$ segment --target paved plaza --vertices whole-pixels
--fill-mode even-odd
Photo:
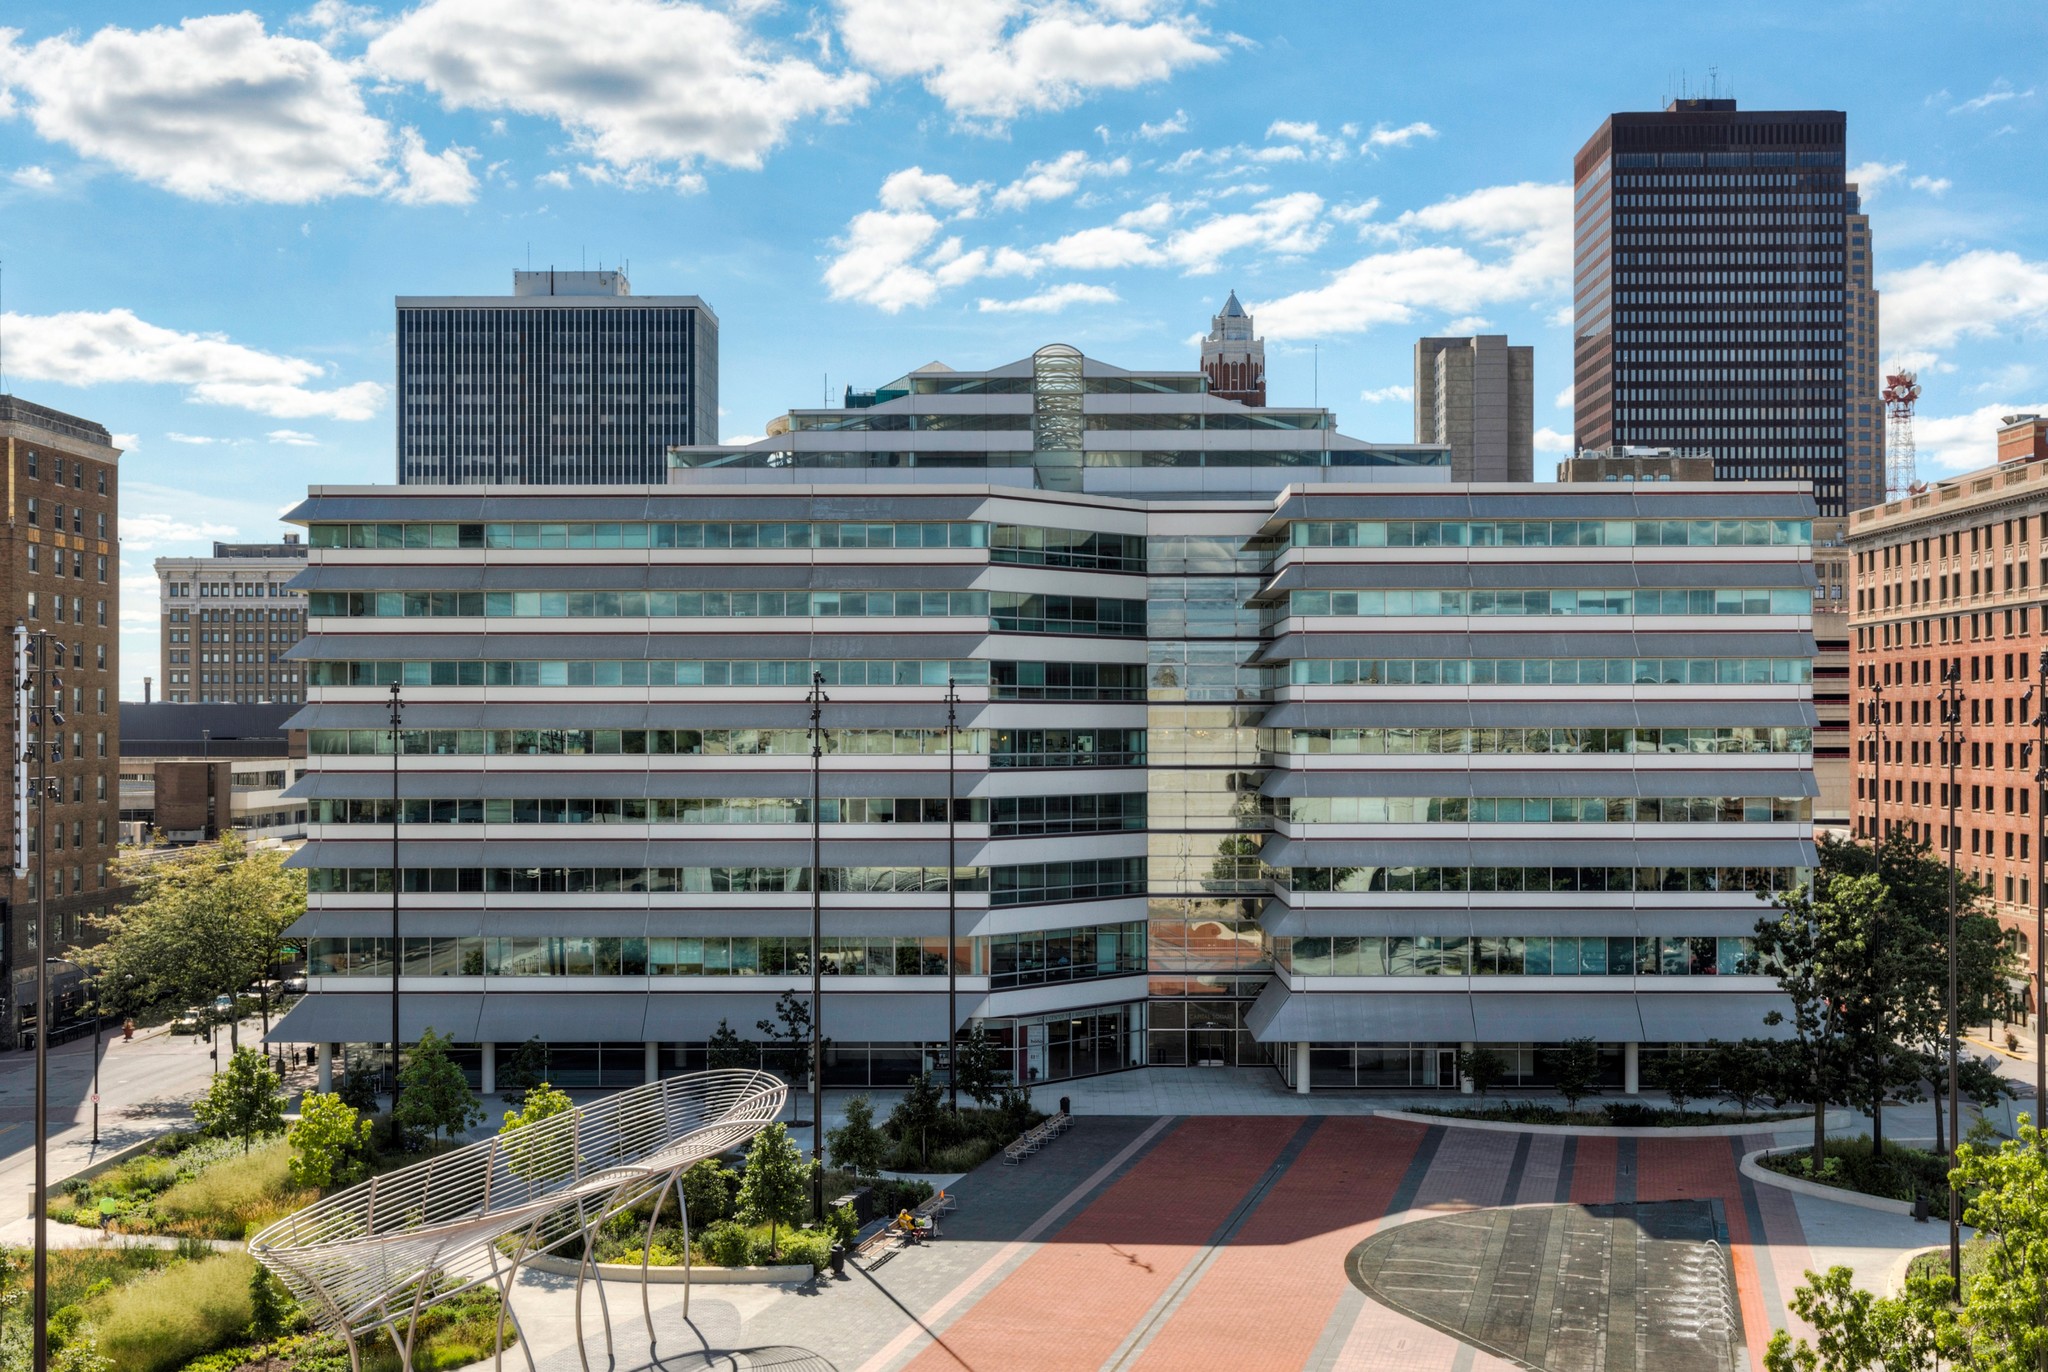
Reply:
[[[1843,1261],[1880,1287],[1903,1252],[1941,1240],[1940,1227],[1750,1183],[1737,1170],[1743,1153],[1779,1141],[1768,1125],[1742,1137],[1617,1139],[1490,1131],[1377,1118],[1361,1110],[1330,1114],[1082,1115],[1071,1132],[1019,1167],[986,1166],[954,1184],[960,1203],[939,1241],[797,1287],[698,1286],[685,1324],[680,1287],[656,1287],[652,1296],[661,1365],[671,1369],[773,1367],[866,1372],[1096,1372],[1100,1369],[1434,1369],[1761,1367],[1761,1353],[1804,1269]],[[1450,1220],[1468,1227],[1463,1262],[1480,1253],[1487,1294],[1475,1304],[1476,1274],[1436,1283],[1435,1304],[1405,1313],[1367,1295],[1356,1260],[1404,1227]],[[569,1282],[536,1274],[514,1296],[543,1372],[577,1368]],[[615,1282],[608,1291],[622,1369],[648,1366],[638,1288]],[[1661,1362],[1653,1324],[1674,1324],[1711,1306],[1717,1335],[1694,1343],[1683,1362]],[[1489,1353],[1452,1337],[1468,1316],[1493,1330]],[[589,1300],[585,1331],[593,1367],[605,1361],[595,1300]]]

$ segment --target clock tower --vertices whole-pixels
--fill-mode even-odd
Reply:
[[[1212,329],[1201,344],[1201,369],[1208,378],[1210,393],[1249,406],[1266,405],[1266,384],[1263,340],[1254,336],[1253,319],[1245,310],[1232,290],[1219,314],[1212,317]]]

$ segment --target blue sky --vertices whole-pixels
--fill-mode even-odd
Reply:
[[[124,695],[156,664],[154,558],[232,535],[267,538],[306,484],[392,479],[392,296],[505,292],[515,266],[629,265],[638,292],[701,294],[722,318],[721,427],[730,439],[846,383],[876,384],[929,360],[992,366],[1058,339],[1127,366],[1193,367],[1195,337],[1232,286],[1259,315],[1276,403],[1328,403],[1349,433],[1410,438],[1409,347],[1418,334],[1484,330],[1536,345],[1541,441],[1569,436],[1569,159],[1603,116],[1715,82],[1747,107],[1844,109],[1873,220],[1886,353],[1923,371],[1922,472],[1981,464],[1997,413],[2048,406],[2048,215],[2042,214],[2048,12],[2039,3],[1567,5],[1198,4],[1161,0],[703,0],[431,0],[412,8],[319,3],[250,10],[16,0],[0,19],[0,233],[7,389],[102,421],[124,441]]]

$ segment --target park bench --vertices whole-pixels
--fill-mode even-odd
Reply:
[[[1066,1131],[1071,1125],[1071,1117],[1063,1112],[1051,1117],[1019,1137],[1004,1148],[1004,1165],[1014,1166]]]

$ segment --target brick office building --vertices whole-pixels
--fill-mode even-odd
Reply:
[[[110,867],[117,845],[119,606],[117,515],[119,451],[100,424],[0,394],[0,438],[6,466],[6,521],[0,529],[0,607],[7,624],[49,631],[65,649],[60,691],[64,758],[51,768],[59,793],[49,809],[47,832],[30,840],[47,844],[49,948],[57,956],[89,937],[88,917],[105,913],[115,899]],[[33,1014],[37,891],[33,876],[7,879],[5,917],[0,923],[0,992],[0,1048],[16,1045],[24,1019]],[[8,834],[14,827],[12,784],[0,800]],[[73,979],[68,972],[53,984],[61,997]]]
[[[1850,625],[1854,733],[1854,831],[1862,836],[1899,826],[1947,853],[1947,770],[1942,760],[1939,700],[1944,668],[1958,667],[1965,700],[1956,825],[1958,866],[1985,884],[2001,922],[2015,932],[2032,968],[2035,836],[2040,830],[2032,768],[2020,766],[2020,744],[2033,736],[2020,701],[2038,676],[2048,589],[2048,462],[2018,461],[1967,474],[1850,516],[1847,538],[1852,575]],[[1873,688],[1882,685],[1882,749],[1876,736]]]

